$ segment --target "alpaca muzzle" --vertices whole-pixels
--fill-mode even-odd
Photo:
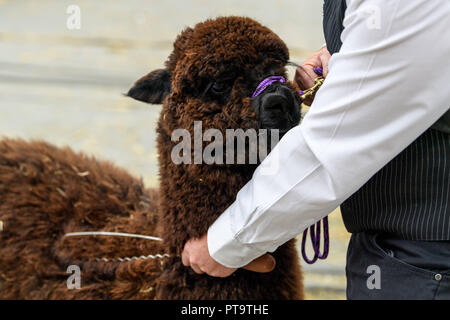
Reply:
[[[260,128],[265,129],[278,129],[282,135],[290,129],[299,124],[301,113],[301,106],[297,94],[287,82],[283,76],[272,76],[263,80],[258,86],[252,96],[254,108],[258,113]]]

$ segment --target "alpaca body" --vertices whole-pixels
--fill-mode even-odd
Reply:
[[[164,243],[140,239],[107,237],[101,236],[64,238],[65,233],[83,231],[111,231],[160,236],[164,238],[168,235],[157,231],[158,221],[158,196],[156,190],[146,190],[140,181],[107,162],[99,161],[74,152],[67,148],[61,149],[42,142],[27,142],[20,140],[2,140],[0,144],[0,219],[5,226],[0,235],[0,299],[9,299],[283,299],[301,299],[301,290],[291,290],[299,287],[299,274],[293,272],[297,266],[295,245],[291,242],[279,248],[275,254],[279,265],[272,273],[258,274],[239,269],[231,278],[221,279],[196,274],[189,268],[184,267],[178,257],[157,259],[143,259],[120,262],[117,258],[138,256],[169,252],[170,248]],[[81,271],[81,289],[68,290],[67,281],[71,274],[66,271],[70,265],[78,265]],[[108,257],[108,262],[97,260]]]
[[[64,238],[65,233],[84,231],[108,231],[147,234],[154,235],[157,222],[157,195],[155,191],[144,189],[142,182],[110,164],[73,152],[69,149],[60,149],[42,142],[29,143],[21,140],[2,140],[0,144],[0,217],[4,226],[0,236],[0,298],[14,299],[117,298],[131,298],[134,287],[140,290],[139,277],[148,277],[155,263],[145,260],[130,263],[110,262],[97,262],[96,258],[114,258],[146,255],[160,250],[161,243],[151,241],[128,238],[96,237]],[[68,290],[66,281],[70,275],[66,272],[69,265],[78,265],[81,270],[81,290]],[[129,287],[124,291],[124,285],[119,284],[122,273],[126,274],[135,268],[142,268],[143,273],[123,280]],[[114,290],[121,290],[119,295],[114,295]]]

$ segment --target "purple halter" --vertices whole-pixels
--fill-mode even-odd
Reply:
[[[285,83],[286,83],[286,79],[282,76],[270,76],[262,81],[258,86],[252,96],[252,98],[254,98],[258,96],[264,91],[271,85],[276,82]]]
[[[286,83],[286,79],[282,76],[270,76],[266,78],[258,85],[258,86],[252,96],[252,98],[256,98],[258,96],[263,92],[271,85],[276,82],[285,83]],[[320,67],[316,67],[312,70],[320,77],[323,76],[323,69]],[[300,90],[298,94],[303,95],[304,91]]]
[[[319,259],[326,259],[328,255],[329,251],[329,239],[328,216],[323,219],[324,245],[323,253],[320,252],[321,232],[321,221],[317,222],[316,224],[311,226],[304,231],[302,239],[302,246],[301,250],[303,259],[306,263],[311,264],[315,263]],[[286,79],[282,76],[270,76],[263,80],[258,86],[252,96],[253,99],[258,96],[268,88],[271,84],[278,82],[282,83],[286,83]],[[306,246],[308,230],[310,231],[310,236],[314,252],[314,255],[312,259],[309,259],[306,254]],[[323,70],[319,67],[315,67],[314,72],[319,76],[323,76]],[[303,95],[304,93],[301,89],[298,94]]]

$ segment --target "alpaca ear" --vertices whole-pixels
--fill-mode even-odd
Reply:
[[[159,69],[152,72],[138,80],[128,92],[126,95],[137,100],[148,103],[153,104],[161,104],[166,96],[171,92],[171,75],[169,69]]]

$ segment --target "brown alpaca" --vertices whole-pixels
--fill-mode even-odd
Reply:
[[[0,298],[9,299],[303,299],[302,278],[294,239],[273,252],[277,265],[273,272],[261,274],[239,269],[230,278],[216,278],[198,274],[183,266],[179,257],[186,240],[203,236],[214,221],[234,200],[238,191],[251,177],[256,165],[188,164],[176,165],[171,158],[172,148],[179,143],[171,140],[173,130],[181,128],[188,130],[194,138],[193,121],[202,121],[203,130],[214,128],[225,134],[225,129],[278,128],[284,133],[299,122],[299,99],[290,83],[271,86],[265,94],[284,95],[283,102],[274,112],[265,110],[267,95],[252,99],[252,94],[259,82],[269,75],[286,75],[285,67],[288,60],[288,51],[285,45],[273,32],[248,18],[228,17],[206,21],[184,31],[177,39],[165,69],[157,70],[140,79],[128,93],[130,97],[149,103],[164,103],[157,129],[160,172],[160,187],[158,191],[147,190],[140,181],[110,164],[41,142],[27,142],[20,140],[5,140],[0,142],[0,220],[4,223],[0,235]],[[142,239],[99,236],[64,238],[65,233],[82,231],[112,231],[163,237],[162,243]],[[81,270],[81,289],[68,290],[66,280],[70,276],[66,271],[69,265],[78,265]],[[164,258],[120,261],[116,258],[153,255],[158,253],[171,255]]]

